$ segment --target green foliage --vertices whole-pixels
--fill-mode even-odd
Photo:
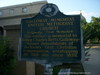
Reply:
[[[100,41],[100,17],[96,18],[97,17],[92,17],[92,19],[90,23],[86,23],[86,24],[82,22],[82,26],[84,33],[83,31],[84,44],[85,44],[89,41],[91,43],[93,43],[94,39],[96,41]]]
[[[14,56],[14,51],[10,46],[9,42],[5,37],[1,37],[0,35],[0,75],[11,75],[11,70],[14,68],[16,60]]]
[[[100,17],[92,17],[92,19],[90,23],[87,23],[85,20],[81,21],[82,25],[83,33],[83,39],[84,45],[85,47],[87,43],[93,44],[97,43],[95,44],[100,43]],[[89,49],[93,46],[88,46],[88,48],[85,48],[85,57],[86,55],[85,60],[89,61],[88,60],[90,55],[89,52],[90,50]]]
[[[94,33],[95,31],[94,38],[98,38],[99,42],[100,40],[100,16],[99,18],[93,17],[92,18],[91,23],[93,27],[93,28]]]

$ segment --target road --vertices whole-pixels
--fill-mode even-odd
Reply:
[[[86,73],[89,73],[85,75],[100,75],[100,47],[98,46],[99,47],[95,47],[91,48],[89,54],[90,54],[89,58],[91,58],[89,60],[84,62],[83,65]]]

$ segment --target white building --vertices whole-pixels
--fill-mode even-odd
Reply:
[[[47,1],[41,1],[37,2],[29,3],[17,5],[5,7],[0,8],[0,27],[1,25],[4,29],[4,36],[6,36],[10,38],[11,44],[14,49],[15,51],[16,49],[16,55],[17,57],[18,47],[18,42],[20,35],[20,29],[21,19],[24,18],[32,17],[38,13],[39,13],[41,7],[45,4],[47,4]],[[16,75],[43,75],[42,72],[43,74],[43,69],[41,65],[37,64],[36,64],[33,62],[18,61],[19,63],[17,65],[16,69],[15,69],[13,74]]]

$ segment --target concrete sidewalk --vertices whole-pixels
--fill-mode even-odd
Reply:
[[[90,53],[90,59],[89,60],[84,62],[83,65],[86,73],[90,73],[85,75],[100,75],[100,47],[92,47],[90,50],[89,55]]]

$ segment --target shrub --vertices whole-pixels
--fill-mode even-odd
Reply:
[[[14,56],[14,51],[11,47],[9,41],[8,42],[7,38],[0,36],[0,75],[11,75],[11,72],[15,65],[16,60]]]

